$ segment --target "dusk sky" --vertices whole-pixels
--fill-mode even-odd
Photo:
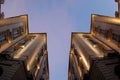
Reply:
[[[117,3],[113,2],[116,0],[5,0],[5,4],[3,5],[2,6],[2,11],[4,11],[5,15],[5,17],[9,17],[16,16],[24,14],[28,14],[29,18],[29,29],[30,33],[34,32],[35,33],[43,33],[43,32],[47,33],[47,43],[49,60],[49,64],[50,80],[67,80],[68,78],[68,70],[69,56],[70,46],[71,36],[71,32],[88,32],[90,31],[91,15],[92,14],[99,14],[109,16],[113,16],[114,18],[114,12],[117,11]]]

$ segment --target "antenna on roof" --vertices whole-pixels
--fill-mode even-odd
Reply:
[[[115,17],[116,17],[120,18],[120,0],[116,0],[114,1],[118,3],[118,11],[115,11]]]
[[[1,5],[4,4],[4,0],[0,0],[0,19],[3,19],[4,17],[4,12],[1,11]]]

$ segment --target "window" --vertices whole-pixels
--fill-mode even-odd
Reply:
[[[24,26],[20,26],[18,27],[13,29],[11,35],[12,33],[12,38],[13,40],[21,35],[25,34],[24,33]]]
[[[97,27],[95,27],[94,30],[95,32],[99,32],[99,26]]]
[[[120,34],[116,34],[114,33],[112,35],[112,39],[116,42],[117,42],[119,48],[120,46]]]
[[[106,30],[100,29],[99,34],[100,34],[106,38],[108,37],[108,30]]]
[[[6,35],[5,34],[1,34],[0,37],[0,43],[2,43],[6,41]]]
[[[20,36],[20,33],[19,28],[15,28],[17,29],[13,29],[12,32],[12,39],[14,39]]]
[[[112,39],[118,43],[118,47],[120,47],[120,35],[118,34],[114,34],[113,32],[112,37]]]
[[[20,33],[23,34],[24,32],[24,26],[20,26],[19,29],[20,29]]]
[[[116,41],[116,42],[120,42],[120,35],[118,34],[114,34],[113,32],[112,37],[112,39]]]
[[[4,31],[0,33],[0,44],[4,44],[7,40],[7,31]]]

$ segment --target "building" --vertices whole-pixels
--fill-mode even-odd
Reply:
[[[71,38],[71,43],[69,59],[68,77],[68,80],[120,80],[120,20],[118,12],[117,11],[116,16],[118,18],[94,14],[91,15],[91,28],[90,32],[86,33],[80,32],[73,32]]]
[[[4,19],[4,14],[5,13],[1,12],[1,4],[4,4],[4,0],[0,0],[0,80],[49,80],[49,71],[48,60],[47,43],[47,34],[45,33],[29,33],[28,24],[28,15],[22,15],[8,18]]]
[[[28,15],[19,15],[21,16],[12,17],[0,20],[0,80],[49,80],[49,73],[48,60],[47,43],[47,34],[45,33],[29,33],[28,24]]]

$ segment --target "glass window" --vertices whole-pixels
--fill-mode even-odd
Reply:
[[[4,31],[0,33],[0,44],[2,44],[7,41],[7,34],[6,36],[7,32],[5,31]]]
[[[6,41],[6,35],[5,34],[1,34],[0,37],[0,43],[2,43]]]
[[[113,32],[112,39],[116,41],[116,42],[120,42],[120,35],[118,34],[114,34]]]
[[[12,37],[13,39],[17,38],[20,34],[19,32],[19,28],[15,28],[17,29],[13,29],[12,32]]]
[[[101,30],[98,32],[106,38],[108,37],[108,30],[99,29]]]
[[[24,26],[21,26],[19,27],[20,33],[21,34],[25,33],[24,32]]]
[[[94,30],[96,32],[100,31],[99,30],[99,27],[95,27]]]
[[[24,32],[24,26],[21,26],[21,32]]]

